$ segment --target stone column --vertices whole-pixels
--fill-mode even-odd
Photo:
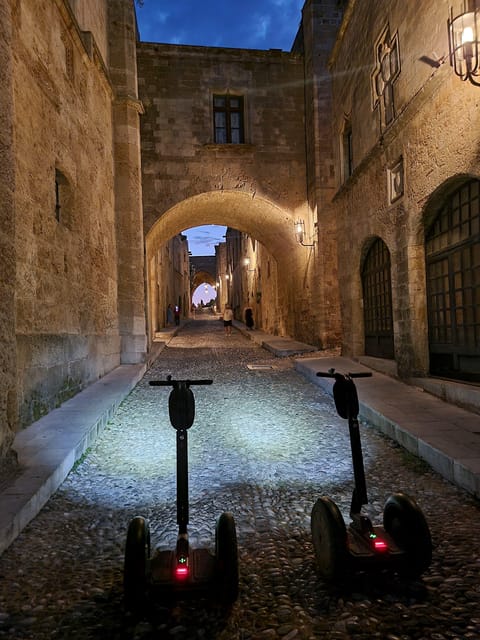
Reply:
[[[121,344],[121,364],[137,363],[145,360],[147,347],[145,311],[143,214],[141,184],[140,131],[139,117],[143,111],[141,103],[138,99],[136,53],[136,21],[133,0],[109,0],[109,70],[115,94],[113,108],[114,136],[115,195],[118,273],[118,307]]]
[[[11,2],[7,0],[0,0],[0,88],[0,162],[0,307],[0,468],[11,450],[17,423],[15,312],[15,290],[16,272],[15,249],[15,166],[13,128],[14,115],[12,77],[13,66],[12,57],[12,27]]]
[[[307,140],[308,199],[312,215],[312,223],[317,225],[317,242],[314,267],[311,271],[310,289],[312,293],[312,311],[316,319],[318,336],[322,347],[335,346],[340,340],[340,325],[337,268],[337,235],[336,220],[330,208],[331,201],[335,193],[333,140],[332,135],[332,82],[328,66],[328,62],[342,17],[342,11],[338,0],[306,0],[302,13],[305,65],[305,104]]]

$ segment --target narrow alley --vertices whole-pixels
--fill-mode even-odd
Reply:
[[[0,557],[0,638],[11,640],[147,640],[169,638],[180,640],[309,640],[317,639],[460,640],[480,637],[480,602],[478,538],[480,512],[477,500],[445,481],[425,464],[367,425],[361,428],[371,515],[379,520],[387,495],[400,489],[414,496],[427,517],[434,545],[432,565],[420,580],[411,583],[395,578],[358,578],[343,588],[326,585],[316,573],[310,533],[310,512],[320,495],[332,496],[348,521],[353,479],[347,425],[337,415],[331,398],[295,371],[291,358],[277,358],[236,331],[227,337],[218,318],[203,316],[184,326],[124,402],[105,430],[40,513]],[[176,539],[175,432],[168,419],[168,388],[148,386],[149,380],[176,378],[212,378],[213,385],[193,387],[197,415],[189,434],[190,536],[193,545],[213,546],[216,519],[225,509],[233,513],[237,528],[240,576],[240,596],[228,615],[202,603],[182,603],[170,610],[158,601],[141,621],[124,613],[122,583],[124,545],[129,519],[138,514],[150,520],[153,547],[173,547]]]

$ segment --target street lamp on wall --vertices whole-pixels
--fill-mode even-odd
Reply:
[[[243,261],[243,263],[245,267],[248,272],[252,272],[256,270],[254,269],[249,269],[251,261],[249,257],[245,257]]]
[[[474,86],[480,86],[479,75],[480,77],[480,63],[479,59],[480,49],[480,8],[477,4],[479,0],[464,0],[464,8],[463,12],[454,17],[452,7],[450,10],[450,17],[448,21],[448,27],[450,58],[450,63],[454,70],[455,74],[463,80],[469,80]]]
[[[300,219],[295,222],[295,237],[297,242],[303,246],[314,246],[312,242],[312,244],[308,244],[304,243],[305,233],[305,224],[304,220]]]

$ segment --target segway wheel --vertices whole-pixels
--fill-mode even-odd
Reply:
[[[126,609],[133,612],[138,612],[143,607],[145,599],[147,579],[146,577],[147,567],[147,563],[150,556],[150,533],[148,521],[141,516],[137,516],[131,520],[128,530],[125,550],[124,571],[124,596]]]
[[[232,514],[228,512],[224,512],[220,516],[217,522],[215,543],[216,551],[216,564],[217,568],[216,579],[216,586],[219,599],[224,605],[231,605],[238,599],[239,581],[238,558],[237,540],[235,522]]]
[[[311,530],[314,549],[318,570],[324,579],[330,582],[334,582],[340,579],[345,572],[347,559],[347,531],[343,517],[335,503],[329,497],[321,497],[315,502],[311,516]]]
[[[399,570],[400,574],[414,578],[419,576],[429,567],[432,557],[432,542],[428,524],[420,508],[414,499],[404,493],[397,493],[390,496],[385,503],[383,518],[384,528],[391,535],[395,542],[405,553],[404,561]]]

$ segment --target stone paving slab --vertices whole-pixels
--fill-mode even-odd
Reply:
[[[243,323],[237,321],[233,321],[233,326],[242,333],[253,341],[272,353],[278,357],[286,357],[318,351],[317,347],[286,337],[273,336],[264,332],[257,330],[248,330]]]
[[[75,463],[95,440],[122,401],[142,377],[145,371],[145,364],[120,366],[61,406],[17,434],[12,447],[17,453],[20,471],[0,492],[0,554],[9,546],[31,519],[35,517],[66,477]]]
[[[480,416],[464,409],[447,403],[417,387],[409,385],[377,372],[373,372],[372,378],[360,378],[355,381],[358,391],[360,407],[360,416],[378,428],[384,433],[404,446],[407,450],[423,459],[448,480],[456,484],[476,496],[480,498]],[[312,382],[332,394],[334,379],[315,376],[318,370],[328,371],[331,367],[343,373],[370,371],[367,367],[343,357],[333,358],[307,358],[295,360],[295,368]]]

